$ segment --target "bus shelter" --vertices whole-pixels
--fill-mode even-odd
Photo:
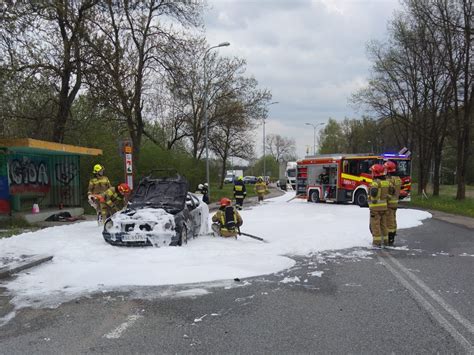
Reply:
[[[96,156],[102,154],[102,150],[98,149],[44,141],[27,138],[22,139],[0,139],[0,214],[11,214],[17,212],[32,211],[32,207],[37,205],[39,209],[52,211],[65,208],[81,208],[80,157],[88,155]]]

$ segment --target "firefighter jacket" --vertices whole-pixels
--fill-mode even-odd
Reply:
[[[120,194],[116,192],[116,188],[115,187],[111,187],[105,191],[102,195],[103,197],[103,201],[102,203],[108,208],[114,211],[117,211],[122,209],[126,206],[127,202],[123,195]]]
[[[246,187],[243,181],[242,181],[239,180],[234,183],[234,187],[233,189],[234,193],[234,197],[237,199],[242,199],[246,197]]]
[[[387,180],[389,183],[388,200],[387,200],[389,209],[390,208],[397,208],[399,200],[399,198],[402,182],[399,176],[389,176],[388,175]]]
[[[95,195],[104,193],[105,191],[111,187],[111,184],[109,180],[106,176],[100,176],[96,174],[94,174],[94,176],[90,179],[88,187],[88,195]]]
[[[389,181],[382,179],[375,178],[372,182],[369,189],[369,199],[368,204],[371,211],[387,211],[387,202],[389,187]]]
[[[267,187],[266,183],[262,181],[263,182],[257,182],[255,185],[255,192],[260,195],[261,195],[265,194],[267,190]]]
[[[212,216],[212,221],[220,226],[220,235],[225,237],[234,236],[238,235],[238,228],[243,224],[243,220],[238,212],[235,208],[231,206],[225,207],[220,207],[218,211]]]

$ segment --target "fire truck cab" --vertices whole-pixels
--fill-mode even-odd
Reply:
[[[402,179],[402,185],[401,198],[408,198],[410,187],[410,159],[407,157],[391,154],[389,158],[381,155],[353,154],[342,155],[332,154],[307,157],[297,162],[297,170],[296,193],[297,197],[304,198],[310,202],[332,202],[339,203],[348,202],[356,204],[362,207],[367,206],[368,187],[372,181],[370,167],[374,164],[378,163],[383,164],[384,160],[390,160],[395,161],[400,168],[400,174],[398,174]]]

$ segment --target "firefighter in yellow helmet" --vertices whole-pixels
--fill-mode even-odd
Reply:
[[[107,176],[104,175],[104,167],[100,164],[94,165],[92,173],[93,175],[89,182],[87,194],[89,204],[96,210],[98,221],[100,225],[101,222],[101,211],[99,199],[99,196],[112,186]]]
[[[370,230],[373,237],[373,246],[379,247],[383,244],[388,245],[388,233],[386,224],[387,208],[387,199],[389,187],[389,183],[385,178],[385,169],[383,165],[379,164],[374,164],[371,168],[373,180],[369,188],[369,201],[368,201],[370,212]]]
[[[243,202],[246,196],[246,187],[243,181],[243,177],[239,176],[234,183],[234,189],[233,187],[234,197],[236,201],[236,209],[238,210],[242,210],[243,206]]]
[[[111,187],[101,194],[99,196],[102,217],[102,221],[104,221],[113,214],[127,206],[128,201],[131,191],[129,185],[125,183],[121,183],[115,187]]]
[[[264,196],[267,191],[267,184],[264,182],[263,177],[259,176],[256,183],[254,188],[256,193],[258,197],[258,202],[261,203],[263,202]]]
[[[220,201],[220,207],[217,212],[213,215],[212,220],[213,223],[211,227],[213,231],[216,236],[227,237],[236,237],[239,232],[239,227],[243,224],[243,220],[238,212],[231,204],[231,199],[223,197]]]
[[[388,161],[383,164],[387,172],[387,180],[389,183],[389,191],[387,199],[387,208],[388,206],[387,215],[388,243],[388,245],[393,245],[395,239],[397,228],[396,213],[398,206],[399,198],[402,182],[399,176],[395,175],[397,168],[396,163],[392,161]]]

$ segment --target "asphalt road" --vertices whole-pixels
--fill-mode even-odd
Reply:
[[[104,353],[378,353],[438,353],[461,354],[474,353],[474,276],[474,230],[432,218],[419,227],[400,231],[398,244],[407,248],[375,251],[360,248],[296,258],[297,263],[292,269],[276,274],[236,281],[232,280],[199,285],[141,288],[132,293],[114,293],[100,294],[70,302],[55,309],[21,309],[7,324],[0,328],[0,354],[45,353],[49,354]],[[3,314],[11,311],[8,295],[0,290],[0,306]],[[187,293],[202,295],[181,297]]]

